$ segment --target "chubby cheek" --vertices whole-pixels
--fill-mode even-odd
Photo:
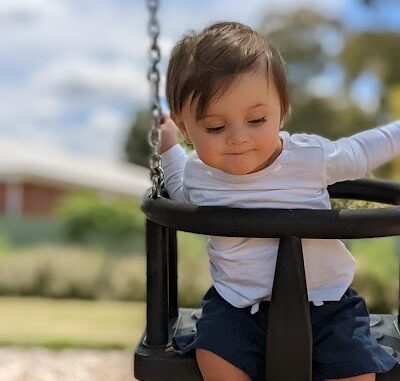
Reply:
[[[196,149],[197,153],[199,157],[203,162],[209,166],[216,168],[218,168],[220,164],[220,160],[219,156],[212,151],[208,150]]]
[[[255,140],[257,143],[258,147],[261,151],[273,153],[278,147],[280,145],[279,130],[275,131],[273,130],[269,130],[271,131],[267,131],[259,136]]]
[[[221,150],[215,144],[205,141],[205,142],[194,144],[194,147],[200,159],[206,164],[212,167],[216,167],[220,164],[221,154]]]

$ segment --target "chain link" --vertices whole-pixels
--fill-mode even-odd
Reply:
[[[159,96],[159,92],[160,74],[157,66],[161,58],[161,52],[157,41],[160,32],[160,28],[157,18],[157,12],[159,4],[159,0],[147,0],[147,5],[150,15],[150,19],[148,25],[148,31],[151,41],[149,55],[150,67],[148,73],[148,79],[150,83],[151,111],[152,123],[148,138],[150,146],[152,147],[152,154],[150,160],[150,174],[152,181],[152,192],[151,197],[154,198],[160,197],[160,192],[164,179],[164,172],[162,167],[160,151],[161,137],[161,129],[160,125],[162,113]]]

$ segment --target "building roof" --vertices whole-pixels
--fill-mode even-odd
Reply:
[[[100,191],[116,193],[136,197],[141,197],[147,188],[151,186],[148,169],[140,166],[122,162],[102,161],[96,159],[76,156],[47,147],[36,146],[32,144],[26,145],[10,140],[0,139],[0,181],[18,181],[35,180],[41,182],[57,184],[72,187],[83,187]]]

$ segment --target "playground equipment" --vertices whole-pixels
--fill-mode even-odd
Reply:
[[[216,236],[274,238],[280,239],[268,325],[268,337],[266,341],[266,381],[312,381],[312,335],[301,242],[301,238],[336,239],[348,239],[393,236],[400,234],[400,184],[379,180],[361,180],[338,183],[328,188],[331,198],[364,200],[394,205],[386,208],[349,210],[271,209],[248,209],[221,207],[203,207],[170,201],[162,191],[163,174],[159,152],[160,134],[159,125],[161,110],[158,95],[159,74],[157,69],[160,53],[157,43],[159,30],[156,15],[158,1],[147,1],[151,16],[149,31],[152,38],[151,59],[152,65],[148,76],[152,85],[153,111],[153,125],[150,137],[153,153],[151,160],[152,188],[144,197],[142,208],[147,218],[147,323],[146,330],[135,352],[134,373],[137,379],[147,381],[202,381],[194,354],[180,355],[174,351],[171,345],[174,336],[192,332],[198,319],[201,315],[201,310],[183,309],[178,308],[177,265],[178,256],[176,230]],[[397,359],[398,365],[389,373],[377,375],[377,381],[400,381],[400,315],[371,315],[371,331],[381,345]]]

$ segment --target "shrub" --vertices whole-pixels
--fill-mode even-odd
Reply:
[[[357,268],[355,277],[352,286],[366,298],[370,312],[390,313],[397,308],[396,303],[398,299],[398,279],[399,273],[398,258],[396,254],[396,246],[399,242],[397,237],[389,237],[391,238],[367,239],[350,241],[350,249],[357,261]]]
[[[207,239],[206,237],[183,232],[178,232],[178,249],[179,253],[178,262],[178,277],[179,305],[187,307],[196,307],[200,306],[202,298],[207,290],[211,285],[211,278],[209,272],[209,263],[206,248]]]
[[[57,298],[109,299],[139,301],[144,301],[146,296],[146,267],[144,255],[133,254],[129,256],[110,256],[92,248],[73,246],[55,246],[45,245],[10,253],[3,252],[0,258],[0,295],[35,296]],[[184,233],[179,242],[180,251],[178,267],[179,267],[180,303],[185,306],[199,305],[203,295],[211,283],[208,272],[208,261],[205,249],[204,238]]]
[[[99,253],[90,251],[84,251],[78,248],[71,248],[48,246],[42,246],[29,251],[26,251],[16,254],[3,255],[0,260],[0,294],[5,295],[41,296],[59,298],[78,298],[91,299],[95,298],[95,291],[99,282],[99,275],[102,269],[104,262],[104,256]]]
[[[121,300],[129,300],[144,301],[146,298],[146,262],[144,256],[137,256],[134,258],[123,258],[113,261],[113,263],[110,267],[110,271],[108,275],[108,281],[105,289],[109,291],[104,295],[109,295],[111,298]]]
[[[67,238],[74,242],[89,244],[94,243],[104,244],[107,246],[121,246],[144,234],[144,217],[140,210],[139,204],[134,200],[109,197],[102,197],[93,192],[79,192],[68,196],[61,202],[57,214]]]

